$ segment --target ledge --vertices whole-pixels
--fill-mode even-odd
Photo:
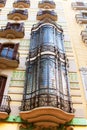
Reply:
[[[24,120],[26,120],[30,123],[34,123],[35,126],[52,127],[59,126],[59,124],[65,124],[70,121],[74,118],[74,114],[72,113],[68,113],[58,108],[50,107],[38,107],[40,108],[36,108],[28,111],[21,111],[20,113],[20,117]]]
[[[69,122],[66,124],[71,126],[73,125],[76,126],[87,126],[87,119],[85,118],[74,118]],[[6,122],[11,123],[9,122],[19,123],[23,123],[30,124],[28,122],[21,119],[20,116],[11,116],[11,115],[6,119],[0,119],[0,122]]]

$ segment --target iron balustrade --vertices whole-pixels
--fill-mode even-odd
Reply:
[[[56,47],[49,45],[42,45],[44,46],[40,46],[30,50],[29,53],[29,58],[38,57],[36,56],[44,55],[43,51],[44,52],[46,53],[44,54],[48,54],[50,53],[48,52],[53,52],[49,54],[53,55],[56,55],[54,56],[59,57],[59,59],[67,60],[66,59],[66,57],[64,52],[60,52],[60,48],[59,50],[58,47]]]
[[[46,10],[41,10],[37,13],[37,17],[38,16],[45,14],[49,14],[54,16],[58,16],[57,15],[54,11],[53,9],[52,11]]]
[[[51,4],[55,6],[55,2],[52,0],[51,1],[43,0],[44,1],[40,1],[39,4],[42,4],[47,3]]]
[[[9,12],[9,14],[8,15],[16,13],[20,13],[20,14],[28,16],[28,12],[29,11],[25,10],[14,9],[13,11]]]
[[[86,22],[87,24],[87,12],[81,12],[81,14],[76,14],[75,17],[78,24],[78,22],[85,23]]]
[[[10,103],[11,99],[10,96],[4,95],[0,95],[0,111],[3,112],[7,112],[9,114],[11,112]]]
[[[0,0],[0,4],[1,3],[5,4],[6,2],[6,0]]]
[[[18,32],[23,32],[24,34],[24,26],[23,25],[25,24],[21,23],[12,23],[8,22],[6,26],[2,26],[0,30],[0,32],[4,31],[5,30],[10,30],[8,29],[14,30]]]
[[[81,35],[83,36],[87,35],[87,30],[83,30],[85,31],[81,31]]]
[[[83,30],[85,31],[81,31],[81,35],[83,42],[85,42],[86,44],[87,40],[87,30]]]
[[[16,3],[21,2],[25,3],[30,4],[30,0],[18,0],[13,3]]]
[[[87,3],[79,2],[72,2],[71,5],[72,8],[78,10],[83,10],[87,9]]]
[[[38,90],[37,90],[31,93],[24,95],[24,99],[22,100],[22,104],[20,109],[23,111],[28,111],[35,108],[40,107],[55,107],[63,110],[64,111],[71,113],[73,112],[71,100],[69,99],[72,97],[67,97],[69,96],[65,95],[59,91],[56,91],[58,90],[52,88],[48,89],[47,88],[43,88]],[[52,95],[51,93],[52,90]]]

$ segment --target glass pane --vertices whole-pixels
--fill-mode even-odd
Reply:
[[[13,55],[13,49],[9,48],[3,48],[2,52],[1,53],[2,58],[3,57],[8,57],[6,58],[12,59]]]
[[[38,32],[33,32],[32,35],[30,47],[30,51],[31,50],[37,47],[38,45],[38,34],[39,36]]]
[[[6,57],[8,50],[8,48],[3,48],[2,52],[1,50],[1,55],[2,57]]]
[[[13,55],[13,49],[9,49],[7,56],[8,58],[12,59]]]
[[[65,95],[69,94],[67,92],[67,86],[68,88],[67,83],[67,79],[68,81],[66,73],[65,64],[62,64],[62,71],[61,69],[62,77],[62,84],[63,90],[63,94]],[[67,97],[66,96],[66,98],[67,98]]]
[[[49,69],[49,88],[56,88],[55,77],[55,72],[56,74],[55,69],[55,61],[50,60],[48,61]]]
[[[29,69],[28,74],[27,76],[29,77],[25,80],[28,80],[26,81],[27,83],[27,93],[31,93],[32,92],[32,88],[33,78],[33,65],[29,65]]]
[[[47,74],[48,71],[47,62],[48,61],[45,60],[41,61],[40,74],[40,88],[47,88],[48,85],[47,80],[48,79]]]
[[[53,28],[49,26],[48,27],[44,26],[42,31],[43,43],[43,44],[48,45],[53,45],[55,43],[53,42],[54,40]]]
[[[58,47],[60,51],[64,51],[63,43],[62,38],[62,34],[58,33],[57,34],[57,40],[56,38],[57,42],[57,47]]]

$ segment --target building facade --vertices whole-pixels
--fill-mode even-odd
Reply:
[[[46,130],[50,129],[61,130],[87,130],[87,79],[87,48],[86,44],[87,40],[87,28],[86,30],[87,22],[87,0],[53,0],[43,0],[41,1],[37,0],[33,1],[25,0],[16,0],[18,1],[10,0],[4,0],[0,2],[0,130],[5,130],[9,129],[18,130]]]

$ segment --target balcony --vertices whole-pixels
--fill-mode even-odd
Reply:
[[[72,2],[71,5],[72,9],[77,10],[87,10],[87,3],[79,2]]]
[[[23,1],[25,0],[18,0],[14,2],[13,5],[14,8],[29,8],[30,6],[30,1],[28,0]]]
[[[77,23],[82,24],[87,24],[87,11],[82,11],[81,14],[76,14],[75,16]]]
[[[4,26],[1,27],[0,32],[0,37],[3,38],[11,39],[22,38],[24,37],[24,26],[23,25],[25,24],[21,23],[12,23],[8,22],[6,26],[2,27]]]
[[[70,108],[71,104],[71,101],[67,100],[64,100],[63,97],[66,99],[68,97],[66,96],[61,94],[60,98],[56,93],[56,89],[50,89],[51,92],[54,92],[54,94],[48,94],[46,89],[42,88],[41,92],[42,91],[47,93],[40,94],[42,93],[42,92],[37,96],[32,97],[35,93],[32,92],[31,97],[30,99],[29,96],[29,95],[23,96],[26,97],[22,102],[21,110],[20,115],[20,116],[23,120],[27,120],[30,123],[35,123],[33,124],[37,126],[41,127],[39,126],[46,127],[52,127],[59,126],[59,124],[64,124],[70,121],[74,116],[75,115],[71,113],[72,111],[71,106]],[[35,92],[38,93],[38,91]]]
[[[18,48],[19,44],[7,43],[3,43],[5,44],[0,44],[0,68],[4,69],[7,68],[17,68],[19,64],[19,57]]]
[[[26,73],[25,89],[25,93],[24,93],[22,102],[20,116],[23,120],[27,120],[28,122],[40,127],[41,126],[46,128],[52,127],[56,127],[60,125],[60,124],[64,124],[68,122],[73,119],[74,116],[73,111],[71,99],[70,95],[68,91],[67,77],[63,77],[66,73],[66,69],[63,68],[63,72],[62,70],[58,70],[57,67],[58,64],[62,63],[62,61],[58,61],[53,55],[49,54],[43,54],[45,55],[40,55],[40,57],[37,57],[37,59],[30,61],[32,60],[27,61],[26,68],[27,68]],[[59,72],[60,71],[64,73],[61,77],[57,75]],[[58,83],[57,79],[61,80]],[[62,90],[64,86],[65,88],[66,89]],[[33,86],[31,89],[30,86]],[[66,63],[63,64],[66,65]],[[65,80],[62,79],[66,78],[65,79]],[[30,79],[29,81],[27,80]],[[65,85],[66,83],[66,87]]]
[[[28,17],[28,11],[27,10],[23,10],[15,9],[11,12],[9,12],[8,16],[7,14],[8,19],[13,20],[26,20]]]
[[[51,0],[52,1],[43,0],[45,1],[40,1],[38,5],[39,8],[52,9],[54,9],[56,5],[54,4],[56,3]]]
[[[44,10],[40,10],[37,14],[37,20],[42,20],[46,18],[50,19],[54,21],[57,21],[57,14],[52,10],[53,11],[46,10],[42,11]]]
[[[6,0],[0,0],[0,8],[4,7],[6,3]]]
[[[87,43],[87,30],[83,30],[85,31],[81,31],[82,42],[83,41],[85,43]]]
[[[6,119],[9,115],[11,111],[10,107],[10,103],[11,99],[10,96],[4,95],[0,95],[0,119]]]

